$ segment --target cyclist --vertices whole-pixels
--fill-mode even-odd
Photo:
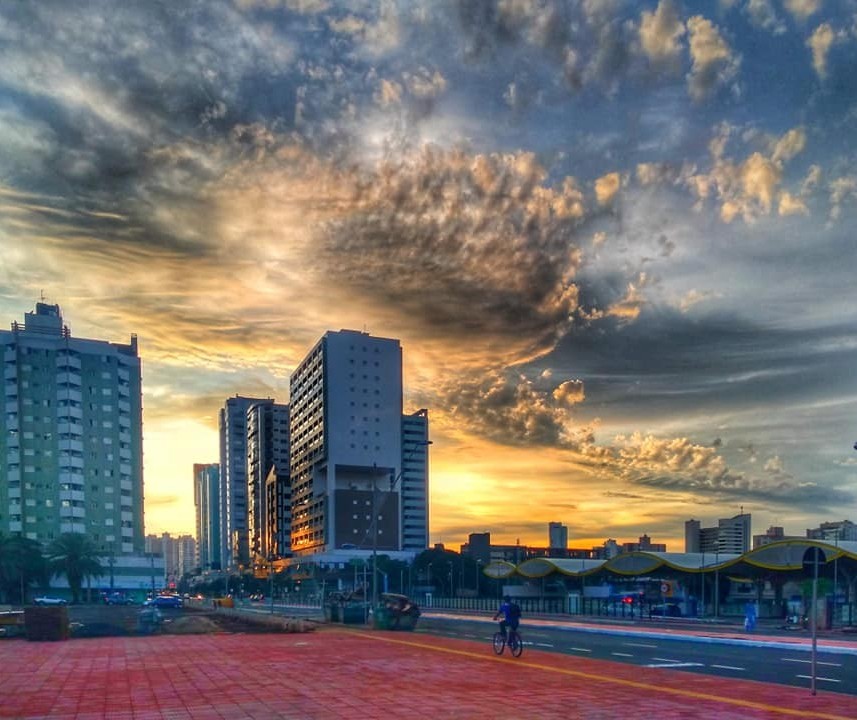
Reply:
[[[493,618],[496,621],[500,615],[503,615],[503,620],[499,622],[501,632],[505,641],[507,638],[507,627],[517,632],[521,615],[521,607],[507,595],[503,597],[503,601]]]

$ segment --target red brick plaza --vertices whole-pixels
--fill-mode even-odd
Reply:
[[[307,634],[221,634],[89,639],[52,643],[5,640],[0,643],[0,718],[150,719],[221,718],[225,720],[285,718],[304,719],[352,718],[359,720],[473,718],[643,718],[661,720],[692,718],[748,720],[758,718],[818,718],[852,720],[857,716],[856,697],[822,691],[814,698],[808,690],[607,662],[529,650],[520,658],[496,657],[488,643],[399,633],[327,628]]]

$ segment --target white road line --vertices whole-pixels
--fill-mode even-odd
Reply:
[[[654,644],[638,643],[625,642],[621,645],[630,647],[653,648],[657,648],[658,646]]]
[[[705,666],[701,663],[689,662],[675,662],[673,663],[657,663],[644,665],[644,667],[653,668],[670,668],[693,667],[701,667]]]
[[[816,681],[823,681],[827,682],[840,683],[841,681],[837,679],[821,677],[816,677]],[[804,679],[810,679],[811,681],[811,676],[807,675],[797,675],[796,677]]]
[[[685,661],[678,659],[673,659],[657,657],[653,657],[652,659],[659,662],[668,663],[681,663]]]
[[[479,637],[473,634],[466,633],[465,632],[464,637],[469,638],[476,638]]]
[[[787,662],[793,662],[800,663],[811,664],[811,660],[792,658],[781,658],[782,661]],[[817,665],[820,665],[836,667],[842,667],[841,663],[819,661],[815,661]]]
[[[614,656],[625,657],[633,657],[633,655],[628,653],[613,652],[610,654]]]
[[[723,665],[716,664],[712,664],[711,667],[720,669],[740,671],[746,671],[746,668],[742,667]]]
[[[585,648],[575,647],[571,647],[568,649],[574,651],[578,652],[591,653],[592,651],[591,649]]]
[[[549,643],[535,643],[536,646],[543,647],[547,647],[551,648],[555,646],[554,645]]]

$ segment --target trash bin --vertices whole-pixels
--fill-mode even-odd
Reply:
[[[142,634],[148,635],[156,633],[160,627],[162,620],[162,615],[156,607],[146,607],[138,613],[137,626],[137,631]]]
[[[342,622],[346,624],[364,624],[366,620],[366,611],[365,606],[362,604],[352,604],[343,606],[342,611]]]
[[[391,619],[390,613],[386,607],[382,605],[379,605],[374,607],[373,616],[373,628],[381,630],[389,630]]]

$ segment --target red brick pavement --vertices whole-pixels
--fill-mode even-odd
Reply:
[[[575,718],[605,720],[614,718],[752,720],[757,718],[854,719],[857,715],[857,697],[821,691],[813,698],[809,690],[572,657],[527,649],[521,658],[495,657],[488,643],[405,634],[331,628],[302,635],[222,634],[90,639],[45,644],[10,639],[0,642],[0,718],[153,720],[279,718],[309,719],[350,718],[357,720],[474,718]]]

